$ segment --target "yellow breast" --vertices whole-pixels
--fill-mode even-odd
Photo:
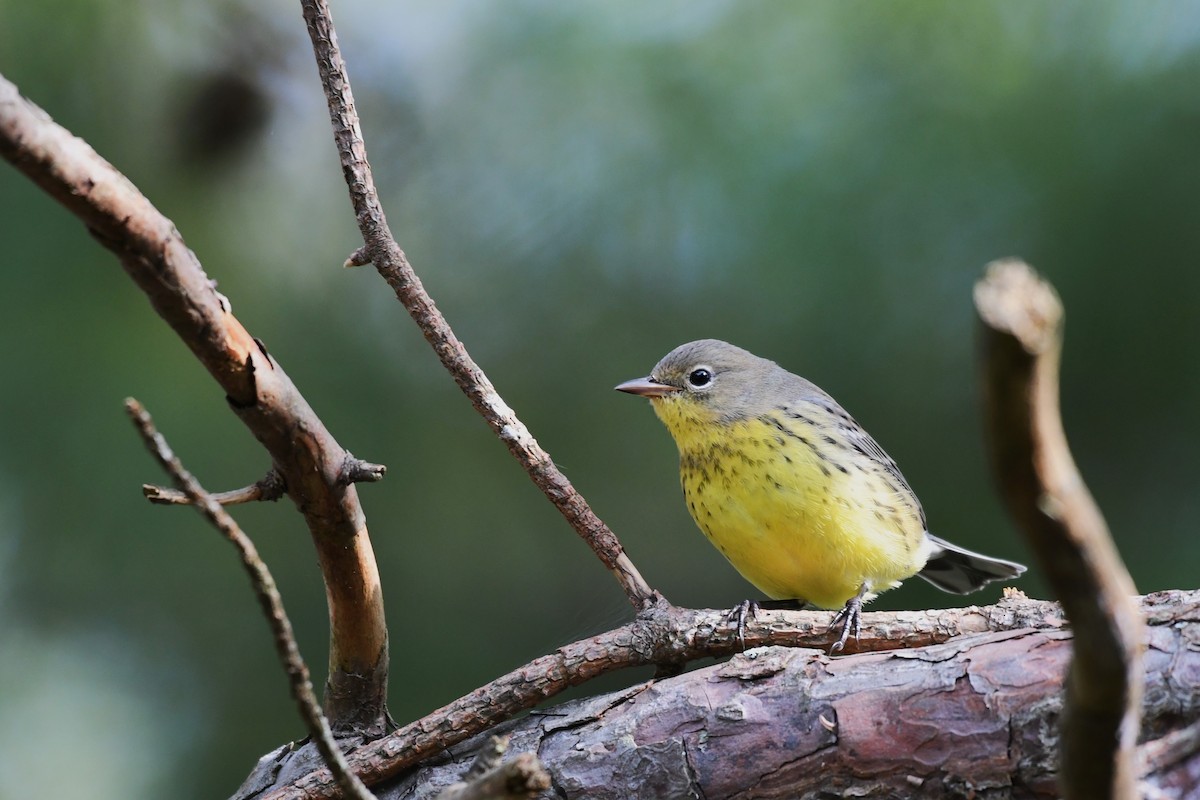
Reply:
[[[690,514],[704,533],[744,577],[772,599],[800,599],[825,608],[840,608],[865,582],[873,593],[892,587],[923,568],[930,549],[917,501],[908,489],[875,460],[853,448],[832,419],[822,419],[817,409],[806,409],[801,419],[779,411],[728,423],[713,418],[701,407],[667,400],[654,402],[655,410],[671,432],[680,450],[682,483]]]

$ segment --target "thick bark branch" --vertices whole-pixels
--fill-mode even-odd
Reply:
[[[17,88],[0,75],[0,154],[83,222],[94,237],[115,254],[159,314],[170,325],[222,387],[233,410],[266,449],[312,533],[326,587],[331,625],[330,672],[324,704],[335,726],[380,731],[384,725],[387,670],[387,636],[378,574],[356,488],[343,480],[343,470],[349,458],[263,344],[246,332],[173,225],[120,173],[85,143],[52,121],[46,113],[19,95]]]
[[[346,262],[348,266],[373,263],[421,330],[442,363],[477,410],[541,490],[613,574],[636,610],[644,607],[657,597],[631,562],[614,534],[600,519],[502,398],[459,340],[422,285],[391,232],[377,194],[346,69],[326,0],[302,0],[302,6],[329,108],[336,146],[364,244]]]
[[[1059,367],[1062,344],[1063,307],[1052,287],[1021,261],[1001,261],[988,266],[986,276],[976,285],[975,300],[984,328],[985,400],[995,471],[1010,512],[1017,521],[1074,629],[1076,649],[1068,681],[1062,757],[1063,794],[1075,800],[1132,799],[1138,797],[1135,781],[1141,674],[1142,623],[1134,601],[1135,587],[1118,554],[1105,522],[1071,458],[1059,410]]]
[[[827,612],[767,612],[746,627],[749,645],[784,644],[792,649],[754,649],[728,663],[539,712],[494,730],[475,725],[515,693],[543,694],[552,683],[581,682],[611,667],[733,652],[735,635],[721,612],[677,610],[568,646],[428,717],[348,755],[351,765],[382,798],[427,797],[461,775],[482,738],[456,748],[450,760],[430,757],[480,731],[511,734],[513,752],[536,751],[553,777],[558,798],[694,797],[727,798],[819,796],[906,797],[1057,797],[1058,719],[1072,641],[1059,605],[1013,595],[993,607],[864,615],[863,648],[892,647],[890,651],[828,657]],[[1144,771],[1145,787],[1195,787],[1200,768],[1200,740],[1186,734],[1200,709],[1200,591],[1149,594],[1141,601],[1148,620],[1144,735],[1158,756]],[[326,771],[295,777],[262,797],[313,800],[337,795]],[[419,759],[434,763],[412,771]]]
[[[607,672],[650,664],[680,664],[700,658],[729,656],[742,649],[726,611],[654,607],[629,625],[564,647],[502,677],[434,713],[356,751],[349,757],[354,768],[370,784],[399,775],[402,771],[553,696]],[[981,632],[1031,628],[1059,629],[1065,623],[1057,604],[1027,600],[1016,594],[995,607],[864,614],[861,637],[847,646],[865,651],[919,647]],[[827,649],[835,637],[828,632],[830,612],[765,611],[746,623],[745,636],[748,647],[779,645]],[[288,781],[288,785],[267,795],[273,800],[327,797],[332,788],[329,773],[318,771]]]

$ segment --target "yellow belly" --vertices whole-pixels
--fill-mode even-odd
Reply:
[[[916,500],[885,473],[878,463],[850,448],[821,443],[820,432],[808,431],[804,439],[782,435],[765,421],[752,419],[725,425],[708,425],[686,437],[675,436],[681,450],[681,479],[690,514],[704,533],[746,579],[772,599],[800,599],[824,608],[841,608],[865,583],[872,594],[891,588],[923,568],[930,548]]]

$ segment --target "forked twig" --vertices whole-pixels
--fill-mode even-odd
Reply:
[[[0,76],[0,155],[78,218],[104,247],[112,251],[162,319],[167,322],[219,384],[232,410],[266,449],[311,532],[326,588],[330,622],[329,674],[324,705],[335,726],[375,733],[385,729],[388,662],[388,643],[379,576],[356,487],[348,484],[354,460],[332,435],[261,340],[252,336],[236,317],[174,225],[132,183],[85,142],[54,122],[42,109],[20,95],[15,85]]]
[[[289,679],[290,688],[308,730],[340,789],[349,797],[358,800],[374,800],[374,796],[350,770],[345,758],[333,738],[328,722],[320,709],[307,666],[299,651],[291,624],[270,571],[258,554],[254,544],[225,510],[184,467],[155,427],[149,414],[137,400],[130,398],[125,401],[126,409],[151,453],[204,517],[229,541],[235,546],[272,631],[275,648]]]

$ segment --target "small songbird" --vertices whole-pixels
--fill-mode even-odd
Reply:
[[[964,595],[994,581],[1014,579],[1025,571],[1024,565],[971,552],[929,534],[922,506],[894,461],[831,396],[807,380],[771,362],[721,340],[707,339],[683,344],[664,357],[648,376],[617,385],[616,390],[647,397],[678,445],[682,486],[690,514],[706,536],[748,581],[771,598],[840,610],[829,629],[842,628],[833,650],[841,650],[849,636],[858,634],[862,604],[916,573],[943,591]],[[756,604],[739,606],[739,636],[746,617]]]

